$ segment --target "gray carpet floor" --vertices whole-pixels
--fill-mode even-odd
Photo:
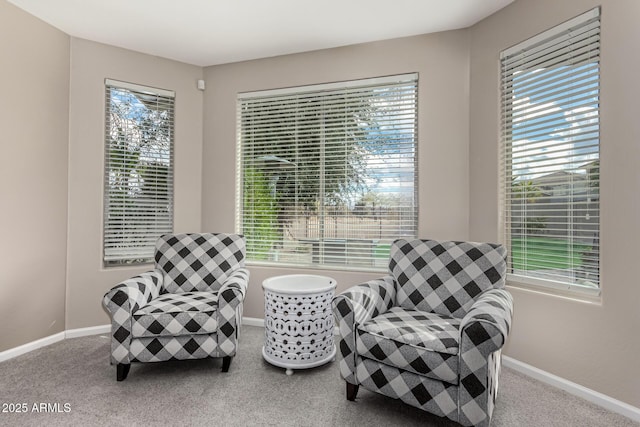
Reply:
[[[27,404],[27,413],[0,413],[0,426],[147,426],[162,425],[253,426],[451,426],[455,424],[394,400],[360,389],[356,402],[346,401],[344,382],[340,379],[336,362],[316,368],[296,371],[293,376],[286,376],[283,369],[272,366],[262,359],[261,350],[264,332],[262,328],[245,326],[242,330],[240,348],[228,373],[220,373],[221,361],[217,359],[132,365],[129,377],[123,382],[115,382],[115,367],[109,365],[109,340],[107,336],[93,336],[66,340],[0,363],[0,402],[3,410],[10,410],[9,404]],[[500,390],[491,426],[636,426],[640,424],[504,367],[500,379]],[[34,405],[43,408],[53,412],[34,411]]]

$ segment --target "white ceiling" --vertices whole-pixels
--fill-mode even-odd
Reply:
[[[515,0],[234,0],[8,0],[18,7],[73,36],[193,64],[205,66],[267,57],[468,27],[509,4]]]

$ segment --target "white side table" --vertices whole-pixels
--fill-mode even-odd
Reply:
[[[287,375],[293,375],[293,369],[303,369],[319,366],[335,358],[336,349],[334,339],[334,324],[331,303],[336,287],[336,280],[325,276],[301,274],[278,276],[264,280],[262,284],[265,296],[265,344],[262,350],[264,359],[275,366],[286,368]]]

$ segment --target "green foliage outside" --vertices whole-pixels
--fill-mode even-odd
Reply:
[[[537,199],[542,196],[542,191],[530,180],[520,181],[516,182],[514,177],[513,179],[511,190],[511,195],[513,199],[525,199],[527,203],[535,203]]]
[[[524,228],[528,234],[534,234],[539,233],[546,228],[546,217],[525,217],[523,223]]]
[[[543,196],[541,189],[530,180],[520,181],[516,182],[514,178],[511,188],[511,197],[513,201],[520,200],[517,204],[529,204],[536,203],[539,198]],[[541,233],[546,227],[546,217],[529,217],[522,213],[522,209],[513,209],[512,213],[513,229],[523,231],[529,234],[534,234]]]
[[[278,182],[275,196],[277,205],[284,214],[301,213],[308,216],[317,214],[319,208],[326,206],[340,207],[345,205],[357,195],[363,194],[366,188],[365,180],[367,176],[365,155],[377,144],[383,144],[383,141],[372,141],[370,135],[376,125],[375,108],[366,100],[361,101],[362,105],[350,107],[355,111],[332,112],[331,120],[336,121],[336,117],[340,117],[340,126],[328,126],[325,120],[329,120],[322,112],[322,100],[311,100],[306,107],[301,107],[294,112],[280,114],[282,121],[270,121],[256,140],[252,141],[251,152],[246,154],[248,162],[268,156],[290,162],[295,168],[282,173]],[[324,179],[321,188],[319,179],[325,169],[331,171],[331,177]],[[242,133],[248,140],[254,138],[253,133],[243,128]],[[279,172],[266,167],[264,171],[276,176]],[[300,131],[295,123],[303,123],[307,131]],[[276,106],[271,113],[277,115]]]
[[[590,249],[588,245],[573,243],[569,240],[552,238],[540,236],[535,237],[519,238],[513,238],[511,246],[511,257],[514,269],[521,270],[534,270],[565,269],[578,267],[582,265],[582,254]]]
[[[390,255],[390,251],[391,245],[390,243],[380,243],[375,247],[374,252],[374,258],[389,259]]]
[[[279,240],[278,225],[278,214],[276,200],[271,191],[268,180],[263,173],[248,167],[244,172],[243,204],[244,214],[243,233],[246,238],[247,244],[247,253],[255,260],[264,260],[268,259],[269,252],[274,243]]]

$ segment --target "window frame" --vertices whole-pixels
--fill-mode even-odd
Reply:
[[[601,248],[599,243],[601,234],[599,195],[600,172],[598,168],[598,219],[595,237],[598,249],[597,260],[597,287],[581,285],[575,282],[566,282],[557,280],[528,276],[514,273],[511,256],[511,234],[509,230],[511,224],[510,215],[510,191],[506,188],[512,185],[513,174],[509,174],[512,143],[508,134],[514,130],[506,122],[512,123],[512,110],[505,107],[507,96],[505,92],[506,79],[504,69],[506,60],[525,53],[531,48],[532,55],[537,55],[542,50],[539,46],[552,40],[571,39],[571,30],[577,27],[585,26],[591,22],[597,22],[597,32],[598,40],[596,44],[598,51],[596,58],[598,64],[597,85],[597,125],[598,139],[597,159],[592,161],[600,165],[601,142],[600,133],[600,49],[599,41],[600,33],[600,7],[596,7],[567,21],[505,50],[500,55],[500,86],[501,90],[500,109],[501,119],[500,150],[499,225],[500,241],[509,248],[509,258],[507,278],[509,284],[514,286],[536,291],[548,291],[558,295],[570,298],[579,296],[581,300],[589,302],[599,301],[602,289],[601,254]],[[532,145],[538,141],[532,140]],[[569,61],[565,65],[572,65]],[[550,135],[554,130],[549,130]],[[571,159],[578,156],[572,155]],[[576,194],[572,192],[571,197]]]
[[[235,225],[237,233],[243,233],[244,206],[243,197],[244,181],[242,115],[242,104],[243,100],[254,98],[263,98],[283,96],[304,96],[315,93],[345,90],[367,86],[402,84],[412,85],[415,98],[413,109],[413,137],[412,142],[413,156],[412,160],[413,164],[412,200],[413,206],[412,220],[413,222],[412,237],[416,237],[418,232],[418,78],[418,72],[406,74],[363,79],[274,89],[239,93],[237,99],[237,123],[236,136],[237,140],[236,173],[236,196]],[[350,240],[358,239],[338,236],[336,240],[345,240],[345,247],[344,264],[314,262],[315,254],[311,263],[285,262],[277,260],[263,260],[251,259],[248,253],[247,260],[248,264],[276,267],[326,269],[331,270],[368,271],[386,271],[388,267],[387,262],[383,265],[375,265],[374,255],[371,255],[371,266],[366,266],[349,264],[348,245]],[[332,239],[326,236],[320,240],[320,245],[324,245]],[[319,259],[328,256],[323,252],[327,248],[319,250],[322,254]],[[400,234],[395,238],[406,237],[409,234]]]
[[[161,235],[173,232],[174,224],[174,181],[175,169],[174,156],[175,134],[175,95],[174,91],[106,78],[104,82],[105,93],[103,191],[102,252],[103,268],[128,267],[154,263],[155,242]],[[149,131],[152,135],[146,143],[153,142],[153,138],[162,138],[161,142],[150,146],[146,151],[147,160],[138,160],[142,151],[138,151],[138,158],[129,175],[132,179],[126,181],[131,191],[138,188],[141,192],[145,187],[139,183],[152,178],[154,183],[147,188],[153,193],[144,199],[138,199],[138,203],[133,205],[138,209],[154,209],[164,211],[162,215],[149,215],[143,218],[146,222],[139,225],[129,236],[138,236],[138,239],[145,240],[144,244],[123,246],[119,252],[114,248],[119,240],[113,235],[119,231],[124,235],[125,225],[117,226],[118,221],[113,216],[113,212],[118,210],[117,206],[111,202],[114,190],[110,183],[113,178],[111,163],[117,168],[125,161],[111,155],[113,139],[112,135],[113,129],[112,117],[111,99],[114,92],[120,92],[122,97],[133,96],[140,105],[132,107],[131,111],[140,112],[145,105],[147,110],[164,113],[167,121],[154,130],[155,123],[142,126],[131,124],[120,125],[120,131],[124,133],[123,141],[135,146],[134,151],[142,147],[143,142],[134,140],[142,138],[140,130]],[[122,208],[122,222],[131,221],[134,215]],[[141,172],[138,168],[142,165],[155,165],[150,171]],[[159,167],[166,162],[166,171]],[[153,122],[154,115],[145,117]],[[136,200],[135,196],[127,199]],[[163,147],[164,142],[169,147]],[[144,177],[145,172],[150,175]],[[155,103],[156,109],[152,107]]]

